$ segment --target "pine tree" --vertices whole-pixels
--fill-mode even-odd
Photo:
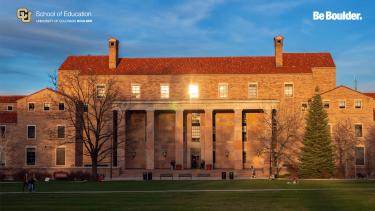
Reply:
[[[332,176],[334,167],[333,160],[333,151],[330,134],[328,131],[328,116],[322,105],[322,100],[317,86],[316,92],[310,104],[308,116],[306,120],[307,122],[304,136],[301,160],[300,175],[305,178],[323,178]]]

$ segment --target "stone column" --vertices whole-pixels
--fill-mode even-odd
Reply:
[[[146,169],[152,170],[153,168],[154,170],[154,122],[155,124],[154,119],[155,114],[154,110],[147,110],[146,119]]]
[[[183,132],[184,118],[184,114],[183,110],[176,110],[175,119],[175,153],[176,169],[183,169],[183,158],[184,154],[183,145]]]
[[[212,114],[213,116],[213,110],[209,109],[206,109],[205,112],[205,119],[204,123],[205,127],[204,128],[205,140],[204,147],[205,145],[204,152],[204,158],[206,165],[206,169],[208,165],[209,166],[213,169],[213,121]]]
[[[234,112],[234,153],[234,161],[235,163],[234,168],[237,169],[243,169],[243,161],[242,163],[243,156],[242,135],[242,109],[235,109]]]
[[[120,169],[120,171],[126,168],[125,163],[126,155],[125,157],[126,143],[126,111],[119,110],[118,113],[118,128],[117,132],[118,139],[117,152],[117,156],[118,166]]]

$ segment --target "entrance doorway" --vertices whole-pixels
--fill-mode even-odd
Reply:
[[[191,168],[194,169],[198,169],[200,166],[200,151],[196,150],[193,150],[192,148],[191,153]]]

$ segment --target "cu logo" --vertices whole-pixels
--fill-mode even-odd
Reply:
[[[17,18],[21,20],[24,23],[30,23],[31,21],[32,12],[30,10],[29,12],[27,8],[20,8],[18,9],[17,10]]]

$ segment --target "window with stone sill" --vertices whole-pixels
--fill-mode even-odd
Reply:
[[[26,165],[35,165],[36,161],[36,148],[34,147],[29,147],[27,148],[26,149]]]
[[[64,166],[65,164],[65,147],[59,147],[57,148],[56,149],[56,165],[60,166]]]
[[[65,104],[63,103],[59,103],[59,109],[60,111],[64,111],[65,109]]]
[[[162,84],[161,86],[160,84],[160,89],[161,99],[168,99],[169,97],[169,85],[167,84]]]
[[[293,97],[294,91],[293,84],[289,83],[285,83],[287,84],[284,84],[284,93],[285,97]]]
[[[330,105],[330,102],[328,101],[323,101],[323,106],[325,109],[329,109]]]
[[[362,108],[362,100],[355,100],[354,105],[355,103],[355,108],[358,109]]]
[[[35,111],[35,103],[28,103],[28,111]]]
[[[57,127],[57,138],[60,139],[64,139],[65,137],[65,126],[60,125],[58,126]]]
[[[101,98],[105,97],[106,88],[105,85],[101,84],[99,85],[97,85],[96,88],[96,92],[97,98]]]
[[[35,139],[36,137],[36,126],[34,125],[28,125],[27,128],[27,138],[30,139]]]
[[[219,97],[222,98],[227,98],[228,96],[228,84],[226,83],[219,83],[218,87]]]
[[[257,98],[257,84],[253,83],[250,83],[248,87],[248,97],[251,98]]]
[[[362,137],[363,136],[362,129],[362,124],[355,124],[355,137]]]
[[[8,105],[7,107],[7,111],[13,111],[13,106],[12,105]]]
[[[346,107],[346,101],[344,100],[339,100],[339,104],[338,102],[339,106],[340,109],[345,109]]]
[[[364,147],[356,147],[355,150],[355,159],[356,157],[355,161],[356,165],[364,165],[365,163],[365,156]]]
[[[141,95],[141,86],[138,84],[132,84],[131,86],[131,90],[132,96],[133,98],[140,99]]]
[[[44,103],[43,106],[43,110],[45,111],[49,111],[51,107],[51,103]]]

